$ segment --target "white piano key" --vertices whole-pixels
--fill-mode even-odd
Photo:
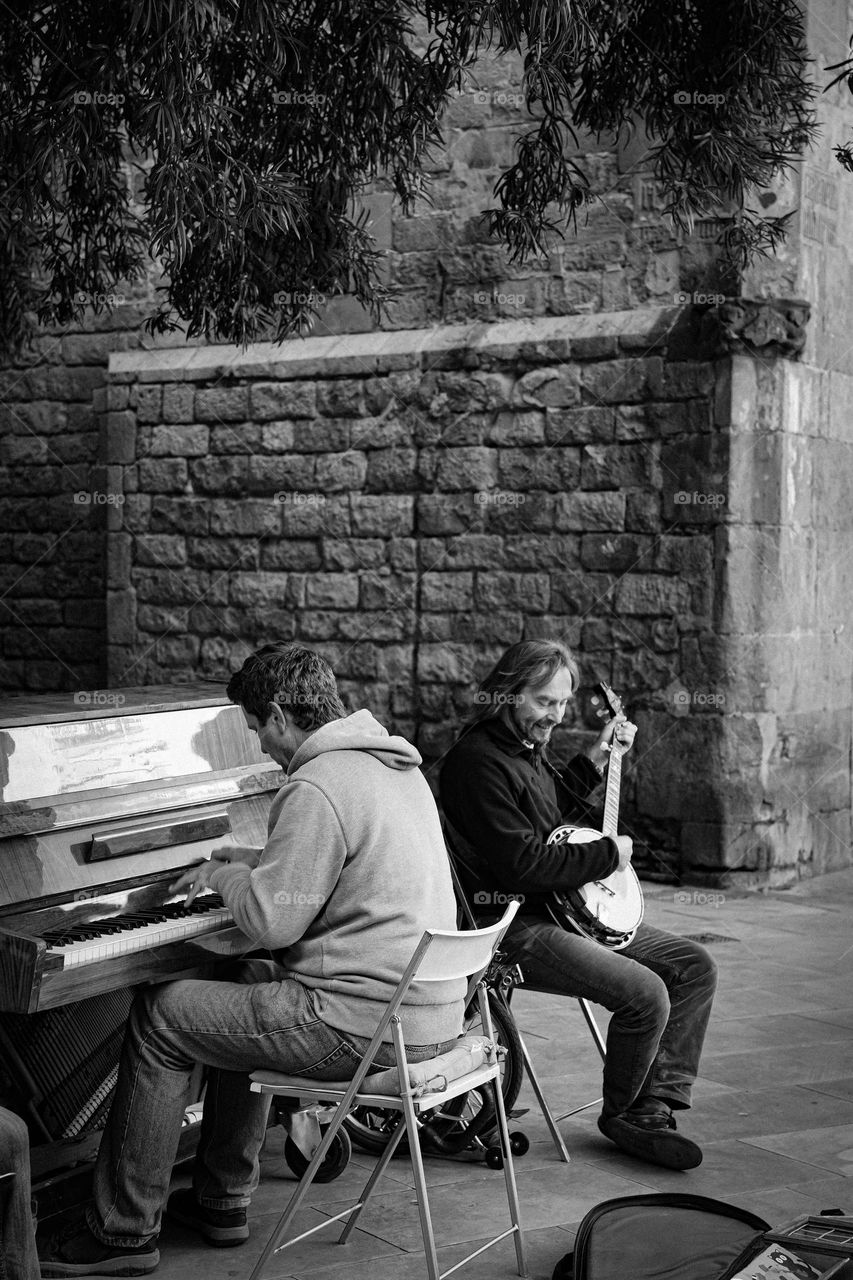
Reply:
[[[92,963],[174,942],[213,931],[232,922],[231,914],[225,907],[209,911],[201,915],[157,922],[137,927],[118,934],[105,934],[102,939],[90,939],[49,947],[50,954],[63,956],[63,968]],[[92,927],[96,927],[96,922],[92,922]]]

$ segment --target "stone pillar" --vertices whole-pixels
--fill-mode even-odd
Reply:
[[[796,337],[790,348],[761,342],[734,343],[729,377],[718,387],[718,420],[728,439],[727,518],[716,534],[722,610],[716,621],[718,674],[725,707],[708,750],[716,780],[713,802],[683,828],[685,868],[692,877],[718,884],[755,882],[781,884],[851,863],[851,671],[853,667],[853,505],[849,496],[853,465],[853,299],[850,288],[853,243],[845,233],[853,212],[853,177],[839,166],[832,148],[850,140],[850,93],[844,82],[815,101],[822,132],[797,169],[758,200],[767,213],[794,215],[787,240],[775,257],[757,262],[743,275],[741,296],[769,301],[765,308],[753,308],[751,337]],[[840,0],[809,0],[807,31],[815,81],[821,91],[832,77],[823,69],[845,57],[851,29],[847,5]],[[804,333],[796,333],[798,318],[778,302],[785,298],[807,299],[813,313]]]

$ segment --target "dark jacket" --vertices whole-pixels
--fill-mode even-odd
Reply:
[[[467,895],[483,910],[485,895],[524,895],[522,914],[546,916],[547,891],[572,889],[612,873],[618,867],[618,851],[614,841],[606,836],[587,843],[547,845],[547,838],[553,829],[572,820],[601,778],[588,757],[576,755],[561,772],[550,764],[541,749],[526,747],[517,732],[500,716],[482,722],[465,732],[449,752],[440,776],[440,795],[447,825],[447,833]]]

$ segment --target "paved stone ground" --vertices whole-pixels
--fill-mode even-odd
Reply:
[[[786,892],[723,898],[705,891],[646,885],[648,921],[689,936],[705,935],[721,969],[721,980],[692,1112],[680,1127],[704,1146],[704,1165],[688,1174],[658,1170],[621,1154],[597,1134],[595,1107],[561,1125],[573,1158],[569,1166],[559,1162],[527,1082],[518,1103],[532,1109],[517,1125],[531,1138],[531,1149],[516,1165],[533,1280],[548,1280],[556,1260],[570,1248],[577,1223],[592,1206],[606,1198],[650,1190],[684,1190],[730,1200],[774,1222],[831,1207],[853,1210],[853,870],[820,878]],[[276,1256],[264,1280],[413,1280],[425,1276],[417,1212],[407,1163],[395,1161],[347,1247],[335,1245],[335,1227]],[[520,991],[512,1005],[557,1115],[595,1097],[600,1077],[599,1059],[575,1002]],[[251,1210],[252,1239],[241,1249],[212,1250],[189,1233],[165,1222],[159,1280],[244,1280],[294,1185],[277,1131],[272,1131],[264,1158],[262,1182]],[[503,1176],[478,1164],[431,1160],[427,1162],[432,1210],[444,1270],[506,1224]],[[308,1226],[345,1208],[369,1173],[372,1158],[357,1154],[339,1180],[313,1190],[301,1220]],[[515,1274],[512,1244],[506,1240],[459,1273],[492,1279]]]

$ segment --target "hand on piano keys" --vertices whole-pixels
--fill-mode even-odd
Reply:
[[[190,868],[176,881],[170,887],[170,891],[176,893],[185,888],[189,890],[184,905],[188,909],[201,891],[209,889],[209,880],[213,873],[224,863],[239,862],[252,867],[257,866],[262,851],[258,848],[246,846],[221,846],[211,851],[209,859],[203,859]]]

